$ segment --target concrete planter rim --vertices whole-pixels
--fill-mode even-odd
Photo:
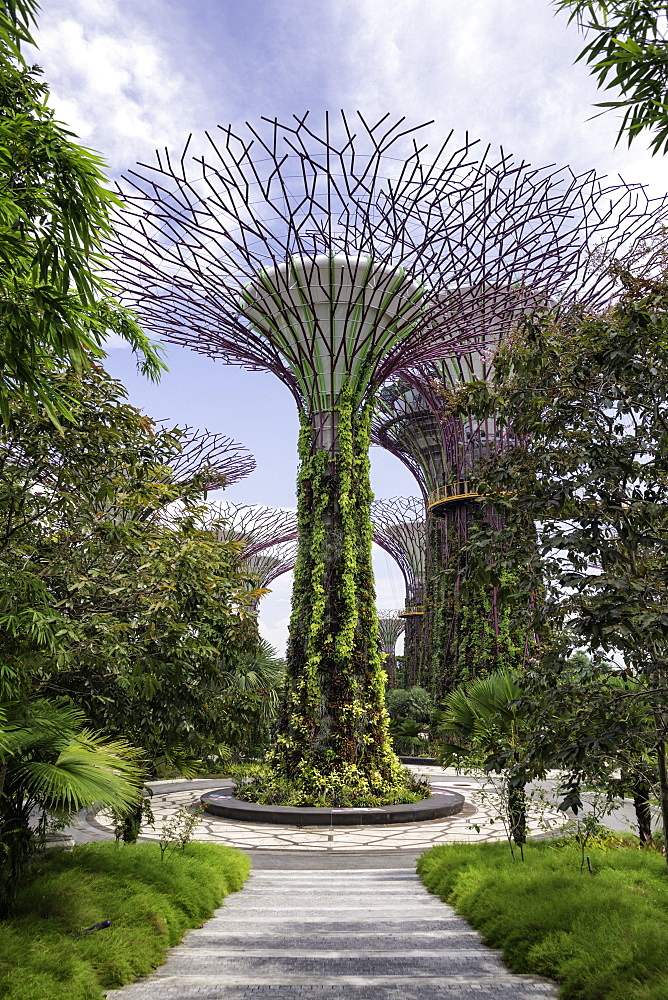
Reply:
[[[448,790],[441,791],[419,802],[372,808],[347,808],[299,807],[261,804],[241,801],[235,797],[233,788],[211,789],[200,796],[200,801],[208,814],[242,822],[300,826],[358,826],[414,823],[453,816],[461,811],[465,802],[464,795]]]

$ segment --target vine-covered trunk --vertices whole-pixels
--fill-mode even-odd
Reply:
[[[384,668],[387,675],[387,688],[397,688],[397,666],[396,655],[394,651],[387,654],[384,664]]]
[[[477,504],[461,503],[448,512],[445,518],[429,517],[427,527],[426,589],[424,635],[424,652],[420,664],[419,683],[439,699],[463,683],[498,670],[520,668],[535,648],[530,610],[525,599],[514,597],[510,572],[502,574],[503,596],[490,584],[471,582],[467,554],[462,548],[474,538],[479,525],[495,527],[499,517],[493,510],[481,511]],[[494,545],[490,545],[489,562],[494,560]]]
[[[405,775],[391,745],[385,702],[385,685],[380,653],[371,557],[371,540],[369,462],[369,408],[356,415],[346,398],[337,408],[337,441],[333,449],[318,447],[319,436],[304,419],[300,439],[300,470],[298,482],[299,550],[295,569],[287,664],[286,690],[276,744],[268,758],[273,771],[315,797],[324,794],[335,798],[339,788],[358,796],[385,794],[405,786]]]
[[[404,667],[405,687],[407,688],[420,683],[421,665],[424,647],[423,632],[423,615],[412,615],[405,618],[404,649]]]

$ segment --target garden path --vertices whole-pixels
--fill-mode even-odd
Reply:
[[[543,1000],[557,998],[557,987],[542,979],[511,974],[501,963],[498,953],[482,945],[479,935],[454,911],[424,889],[413,868],[359,868],[355,870],[291,869],[290,858],[300,855],[286,851],[283,870],[255,870],[242,890],[227,897],[224,904],[202,928],[188,932],[182,944],[171,950],[167,962],[146,979],[107,994],[108,1000],[317,1000]]]
[[[420,823],[394,824],[382,826],[312,827],[242,823],[204,813],[195,833],[195,839],[237,847],[250,853],[255,863],[267,852],[306,852],[310,854],[355,855],[359,854],[409,852],[413,858],[435,844],[457,841],[493,841],[505,839],[505,832],[491,797],[482,790],[482,780],[473,776],[457,774],[455,770],[436,767],[414,767],[415,771],[429,776],[433,790],[444,788],[464,794],[466,801],[463,810],[455,816]],[[153,792],[152,805],[156,826],[144,828],[143,837],[152,840],[181,805],[196,806],[203,790],[230,785],[230,781],[218,779],[201,779],[194,781],[151,782]],[[536,806],[529,811],[529,829],[533,835],[559,829],[567,819],[552,806]],[[111,835],[113,826],[111,817],[102,813],[81,819],[75,832],[76,840],[105,838]]]

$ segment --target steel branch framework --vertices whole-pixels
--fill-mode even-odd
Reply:
[[[296,511],[261,506],[236,504],[229,502],[222,502],[211,506],[212,518],[217,522],[221,519],[226,522],[222,528],[216,524],[218,535],[222,540],[244,542],[241,552],[243,560],[251,559],[268,548],[297,540],[298,534]]]
[[[406,465],[416,479],[426,503],[431,492],[446,481],[449,469],[443,424],[437,413],[418,389],[404,379],[388,382],[378,393],[376,408],[372,422],[371,439],[373,443],[386,449]]]
[[[265,588],[280,576],[294,569],[297,552],[297,546],[295,542],[287,542],[257,551],[249,556],[244,556],[242,560],[242,566],[254,579],[259,587]]]
[[[426,527],[424,503],[416,498],[375,499],[371,507],[371,517],[374,541],[394,558],[400,568],[406,587],[406,604],[422,602],[425,576]]]
[[[256,467],[256,461],[244,446],[223,435],[186,426],[182,430],[181,451],[170,460],[169,465],[171,475],[164,478],[172,483],[186,485],[197,476],[205,490],[214,490],[223,488],[237,482],[252,473]]]
[[[505,153],[452,134],[428,152],[426,126],[406,127],[402,118],[368,124],[360,114],[350,122],[344,113],[315,131],[307,114],[288,123],[267,120],[236,134],[229,125],[206,137],[205,149],[193,154],[190,140],[175,160],[167,151],[130,173],[121,192],[128,209],[117,221],[114,278],[151,332],[224,361],[274,371],[290,388],[303,411],[315,416],[337,403],[342,373],[354,380],[360,398],[395,373],[438,358],[451,357],[493,328],[499,337],[525,310],[576,295],[600,302],[612,291],[613,277],[594,273],[591,249],[630,244],[659,224],[641,188],[605,183],[592,172],[577,177],[568,169],[535,169]],[[344,337],[331,330],[332,314],[347,328]]]

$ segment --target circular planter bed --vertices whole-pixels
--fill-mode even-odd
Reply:
[[[299,826],[347,826],[421,822],[455,815],[462,810],[465,800],[461,794],[447,790],[440,791],[420,802],[372,808],[344,808],[298,807],[260,804],[242,801],[236,798],[233,788],[222,788],[206,792],[200,799],[207,813],[233,820],[254,823],[264,823]]]

